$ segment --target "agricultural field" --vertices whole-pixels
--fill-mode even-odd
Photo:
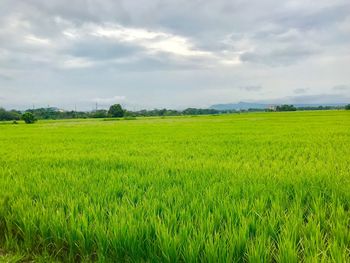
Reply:
[[[258,113],[192,117],[140,118],[133,120],[88,120],[44,121],[29,125],[3,123],[0,127],[0,261],[69,262],[273,262],[350,262],[350,111],[319,111],[312,112]]]

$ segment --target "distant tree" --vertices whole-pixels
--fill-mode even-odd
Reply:
[[[22,119],[26,122],[24,123],[30,124],[34,123],[36,120],[35,116],[30,112],[27,112],[23,114],[22,117]]]
[[[159,116],[163,116],[166,115],[167,110],[165,108],[158,111]]]
[[[92,112],[90,116],[90,117],[95,118],[104,118],[108,116],[107,113],[109,113],[105,110],[99,110]]]
[[[206,109],[192,108],[188,108],[182,111],[183,116],[184,115],[203,115],[216,114],[220,113],[220,111],[213,109]]]
[[[0,108],[0,121],[18,120],[19,120],[21,116],[21,113],[17,111],[13,110],[9,111],[4,110],[6,109]]]
[[[123,117],[125,113],[125,111],[120,104],[115,104],[111,106],[110,107],[108,113],[111,117]]]
[[[91,112],[89,112],[67,111],[53,107],[49,107],[47,108],[27,109],[26,112],[30,112],[38,119],[63,119],[80,118],[84,118],[93,117],[93,116],[95,112],[89,113]],[[105,117],[107,116],[102,116]]]
[[[350,110],[350,104],[349,104],[345,106],[345,108],[346,110]]]
[[[295,106],[294,108],[294,105],[290,105],[284,104],[285,105],[280,105],[276,107],[276,111],[295,111],[297,110]]]

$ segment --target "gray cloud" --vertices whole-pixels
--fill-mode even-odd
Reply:
[[[258,91],[262,90],[262,87],[260,86],[254,85],[250,85],[248,86],[244,86],[240,87],[240,89],[248,91]]]
[[[346,96],[345,94],[315,94],[317,95],[298,96],[290,98],[290,101],[294,103],[311,103],[315,104],[320,103],[345,103],[349,102],[350,98],[350,96]]]
[[[96,98],[110,98],[120,93],[139,105],[205,106],[215,102],[227,102],[241,100],[284,98],[306,92],[295,87],[312,87],[307,90],[307,95],[319,94],[348,93],[344,87],[333,87],[340,83],[349,83],[348,71],[350,60],[350,3],[346,0],[322,0],[312,3],[299,0],[293,1],[259,0],[238,1],[220,0],[216,1],[202,0],[189,1],[183,0],[171,1],[155,0],[142,2],[131,0],[52,1],[30,0],[2,0],[0,5],[0,93],[7,98],[7,105],[20,105],[36,103],[70,106],[84,96],[88,102]],[[259,82],[259,86],[245,84]]]
[[[13,77],[9,76],[5,74],[0,73],[0,79],[3,80],[8,81],[13,80]]]
[[[296,88],[298,89],[294,89],[293,92],[297,94],[302,94],[307,92],[309,90],[306,88]]]
[[[115,43],[107,41],[100,39],[95,39],[91,38],[77,41],[73,46],[67,48],[65,51],[75,57],[81,57],[88,58],[99,61],[102,60],[109,60],[128,57],[135,54],[142,52],[142,49],[136,46],[128,45],[121,43]]]
[[[273,50],[267,49],[269,50],[259,50],[251,52],[246,52],[241,55],[240,59],[245,62],[249,62],[265,64],[273,66],[288,65],[298,62],[302,61],[307,58],[315,54],[316,54],[316,50],[312,49],[307,46],[295,46],[290,45],[283,47],[277,47]]]
[[[350,93],[350,85],[337,85],[333,87],[333,90],[336,91],[349,91]]]
[[[339,94],[325,93],[325,94],[303,95],[292,96],[284,97],[279,98],[265,101],[265,102],[272,103],[276,103],[280,104],[281,103],[302,104],[344,104],[349,102],[350,100],[350,95],[343,94]]]

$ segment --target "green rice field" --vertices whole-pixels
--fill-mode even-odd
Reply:
[[[304,112],[232,114],[213,116],[151,118],[138,118],[134,120],[89,120],[40,121],[33,125],[4,123],[0,124],[0,261],[5,262],[350,262],[350,111],[310,111]]]

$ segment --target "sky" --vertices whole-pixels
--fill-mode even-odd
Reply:
[[[208,107],[213,104],[224,103],[235,103],[241,101],[275,103],[350,103],[350,0],[344,0],[263,0],[173,0],[69,0],[0,0],[0,107],[21,109],[52,106],[67,109],[89,110],[96,107],[105,108],[114,103],[120,103],[127,108],[133,110],[144,108],[167,108],[182,109],[188,107]]]

